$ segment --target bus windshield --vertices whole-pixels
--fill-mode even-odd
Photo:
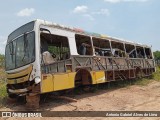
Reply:
[[[34,61],[35,59],[35,33],[33,32],[28,33],[24,34],[12,41],[7,44],[5,53],[6,59],[6,70],[9,70],[21,67],[22,66],[26,65]]]

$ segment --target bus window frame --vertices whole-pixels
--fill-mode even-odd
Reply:
[[[57,37],[57,36],[65,38],[67,41],[68,46],[69,50],[68,53],[69,51],[69,58],[65,59],[66,60],[72,59],[71,58],[71,51],[70,46],[69,37],[67,36],[62,35],[54,34],[51,32],[52,33],[40,32],[40,47],[39,45],[40,49],[40,53],[42,56],[41,47],[41,34],[49,35],[51,39],[54,35],[55,36]],[[63,60],[57,60],[59,61],[54,61],[56,62],[65,61]],[[48,49],[50,45],[51,47],[52,45],[48,43]],[[43,59],[41,62],[42,64]],[[62,47],[61,49],[63,49]],[[49,50],[48,51],[49,53]]]
[[[124,42],[119,41],[115,40],[110,40],[110,45],[112,49],[112,56],[116,58],[125,58],[127,54],[126,53],[125,45]],[[116,57],[113,53],[113,50],[115,49],[118,50],[116,49],[123,51],[124,53],[123,55],[122,53],[122,57],[120,56]],[[112,43],[112,42],[115,43],[119,43],[123,45],[123,50],[120,49],[116,47],[116,48],[113,48]]]
[[[93,47],[93,55],[97,56],[99,56],[95,54],[95,52],[94,48],[95,50],[94,46],[95,48],[94,43],[94,38],[96,40],[100,40],[107,41],[109,44],[109,46],[108,44],[111,54],[111,56],[103,56],[106,57],[112,57],[113,56],[112,53],[112,49],[110,45],[110,41],[110,40],[98,37],[94,37],[93,35],[92,39]]]
[[[94,50],[93,49],[93,45],[92,36],[90,36],[83,34],[75,33],[74,38],[75,38],[76,50],[78,55],[83,56],[94,56],[95,54]],[[78,49],[80,48],[77,48],[77,44],[76,35],[85,37],[89,38],[90,46],[92,48],[90,48],[92,51],[91,50],[92,54],[86,55],[81,55],[78,53]]]

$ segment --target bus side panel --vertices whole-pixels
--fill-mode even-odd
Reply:
[[[92,84],[96,84],[96,73],[95,75],[96,72],[95,71],[91,71],[90,73],[92,78]]]
[[[106,82],[105,73],[104,71],[93,71],[91,72],[92,80],[92,84],[95,84],[102,83]]]
[[[51,92],[55,89],[52,88],[54,87],[53,82],[53,78],[52,74],[45,74],[43,75],[42,76],[41,89],[41,93]]]
[[[72,88],[74,87],[74,83],[75,75],[77,73],[73,72],[71,73],[58,74],[54,74],[53,76],[54,86],[54,91],[67,89]]]

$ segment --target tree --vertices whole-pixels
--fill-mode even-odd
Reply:
[[[1,54],[0,55],[0,68],[3,67],[4,67],[4,63],[6,62],[4,62],[5,56]]]
[[[156,60],[160,60],[160,51],[156,51],[152,53],[154,53],[154,56]]]
[[[0,54],[0,59],[4,59],[4,55]]]

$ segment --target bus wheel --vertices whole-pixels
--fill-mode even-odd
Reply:
[[[37,109],[39,108],[40,95],[38,94],[28,94],[30,95],[26,95],[26,108],[30,110]]]

